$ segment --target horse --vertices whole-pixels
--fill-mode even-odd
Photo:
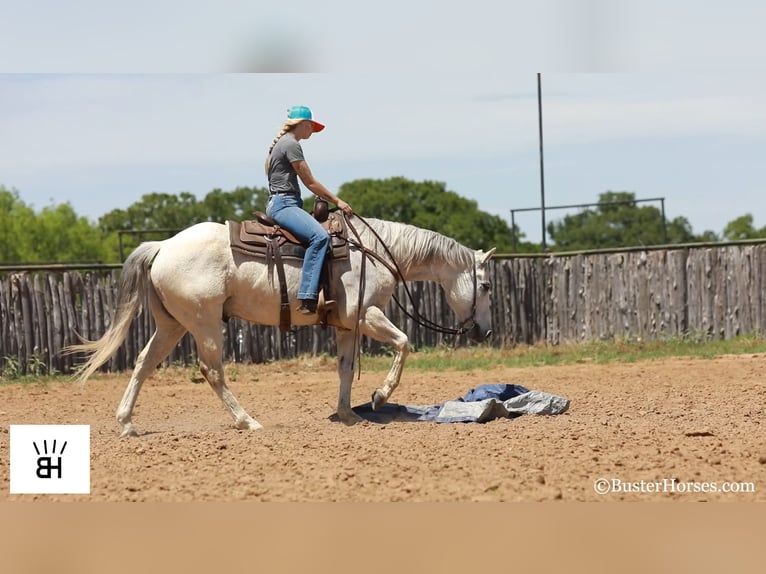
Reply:
[[[126,337],[132,321],[148,299],[156,330],[139,354],[116,414],[122,437],[138,436],[131,417],[141,388],[148,376],[167,356],[187,331],[196,341],[200,371],[233,418],[235,429],[258,430],[264,427],[248,414],[228,387],[224,378],[222,321],[233,316],[260,325],[280,325],[280,292],[274,277],[274,266],[231,249],[228,223],[204,222],[192,225],[163,241],[144,241],[126,258],[121,271],[113,321],[100,339],[69,346],[68,353],[83,352],[88,360],[81,365],[77,378],[83,383],[115,353]],[[363,420],[350,406],[355,361],[361,334],[379,341],[395,349],[394,361],[381,387],[372,392],[372,406],[376,410],[386,403],[398,385],[410,350],[408,337],[383,314],[399,282],[432,281],[440,285],[461,327],[451,332],[467,333],[477,343],[491,336],[490,285],[487,265],[495,250],[485,251],[471,249],[444,235],[412,225],[356,216],[346,219],[358,237],[349,240],[348,258],[333,262],[333,273],[339,286],[333,290],[335,301],[326,323],[335,329],[339,383],[337,418],[349,426]],[[317,315],[300,315],[294,304],[301,273],[301,261],[284,261],[284,275],[291,304],[291,324],[298,326],[317,324]]]

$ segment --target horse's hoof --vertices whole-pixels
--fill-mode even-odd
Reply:
[[[264,428],[261,424],[254,420],[255,419],[250,418],[236,422],[235,427],[239,430],[250,430],[254,431],[256,430],[260,430]]]
[[[124,428],[121,433],[121,438],[133,437],[137,437],[138,435],[137,431],[131,426]]]
[[[364,419],[357,414],[352,411],[351,412],[343,415],[338,415],[339,420],[346,426],[352,426],[358,423],[364,422]]]
[[[383,393],[380,389],[376,389],[373,393],[371,399],[372,407],[373,411],[377,410],[384,405],[387,401],[387,399]]]

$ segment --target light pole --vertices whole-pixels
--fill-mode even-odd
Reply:
[[[543,148],[543,124],[542,115],[541,92],[541,74],[537,73],[538,106],[539,128],[539,143],[540,165],[541,204],[542,244],[543,253],[547,250],[546,233],[545,200],[544,171]]]

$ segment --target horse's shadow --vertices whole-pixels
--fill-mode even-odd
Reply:
[[[353,407],[353,411],[363,419],[368,422],[384,425],[393,422],[411,422],[422,421],[422,413],[413,413],[406,406],[388,403],[374,411],[370,402]],[[341,422],[336,412],[327,418],[332,422]]]

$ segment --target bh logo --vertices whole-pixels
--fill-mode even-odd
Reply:
[[[86,425],[10,425],[10,494],[90,494],[90,427]]]
[[[33,445],[38,456],[37,463],[37,469],[36,473],[39,478],[51,479],[52,475],[51,470],[57,470],[59,479],[62,479],[62,457],[59,456],[55,465],[52,461],[52,457],[48,456],[40,456],[41,453],[37,443],[33,442]],[[47,440],[43,440],[43,452],[47,455],[48,453],[48,445]],[[67,443],[65,440],[60,448],[59,455],[63,455]],[[52,445],[51,454],[56,455],[56,441],[54,438]]]

